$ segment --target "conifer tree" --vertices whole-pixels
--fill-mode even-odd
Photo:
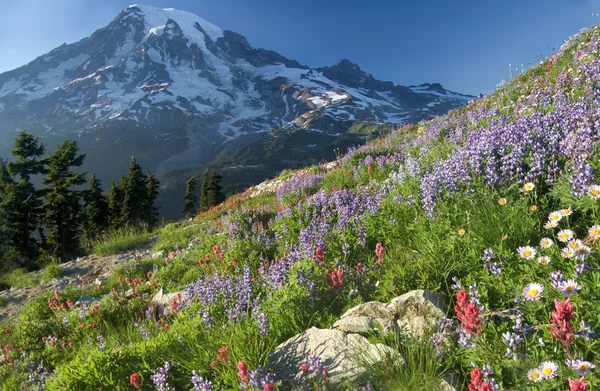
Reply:
[[[12,179],[8,171],[7,165],[6,161],[0,158],[0,204],[1,206],[4,193],[4,189],[6,185],[12,182]],[[0,220],[0,253],[3,254],[7,251],[6,247],[8,243],[8,239],[4,230],[3,225],[4,225],[2,220]],[[0,268],[0,272],[3,268],[2,257],[0,254]]]
[[[134,226],[139,226],[147,217],[147,204],[148,182],[146,177],[142,171],[141,167],[136,161],[134,157],[132,157],[129,168],[129,171],[126,183],[124,189],[124,193],[122,215],[125,223]]]
[[[42,158],[45,148],[37,137],[24,131],[19,133],[15,141],[12,154],[17,159],[4,165],[2,169],[4,179],[11,179],[3,184],[2,196],[0,202],[0,221],[3,226],[5,238],[7,242],[3,258],[20,266],[32,267],[39,256],[39,242],[31,234],[40,228],[40,217],[42,202],[40,196],[41,192],[35,189],[31,181],[31,176],[46,173],[45,162]]]
[[[196,179],[194,176],[187,181],[186,185],[185,202],[183,211],[186,218],[190,218],[194,217],[196,213],[196,209],[197,197],[195,193]]]
[[[220,174],[215,171],[213,171],[210,177],[208,184],[208,201],[209,207],[216,206],[222,203],[225,199],[225,195],[224,195],[222,187],[220,183],[222,178]]]
[[[43,221],[47,234],[45,245],[46,250],[50,255],[57,256],[64,262],[80,252],[81,246],[81,226],[83,209],[81,204],[82,192],[71,188],[85,183],[85,174],[72,172],[72,168],[82,166],[86,154],[78,154],[77,141],[67,140],[61,145],[48,157],[47,176],[42,180],[42,184],[46,186],[44,197],[45,203],[43,207]]]
[[[157,218],[159,214],[158,212],[158,208],[154,206],[155,201],[158,196],[159,192],[159,187],[160,185],[154,174],[148,172],[146,181],[147,185],[146,192],[144,199],[144,221],[147,225],[147,230],[152,230],[158,222]]]
[[[127,181],[125,176],[123,174],[119,183],[113,181],[112,184],[109,195],[109,224],[111,229],[118,229],[124,225],[123,214],[124,189]]]
[[[210,172],[208,168],[206,168],[203,177],[203,179],[201,187],[200,210],[201,212],[208,210],[210,207],[208,199],[209,188]]]
[[[103,194],[100,181],[93,173],[88,180],[88,190],[85,196],[86,210],[86,217],[83,224],[84,230],[84,241],[88,243],[107,231],[110,223],[109,219],[110,215],[109,210],[109,204],[106,196]]]

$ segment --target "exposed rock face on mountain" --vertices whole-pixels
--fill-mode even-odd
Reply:
[[[133,154],[145,168],[159,172],[209,162],[225,150],[233,150],[258,139],[274,128],[303,129],[335,135],[358,120],[385,123],[414,122],[461,106],[472,97],[446,91],[438,84],[426,84],[416,87],[404,87],[377,80],[346,59],[332,67],[311,69],[272,51],[253,48],[242,35],[219,28],[189,12],[135,5],[121,12],[111,23],[78,42],[63,45],[19,68],[0,75],[0,156],[7,156],[16,130],[25,129],[42,136],[50,148],[68,138],[78,138],[84,152],[88,153],[86,169],[97,173],[105,179],[113,179],[125,170],[129,159]]]

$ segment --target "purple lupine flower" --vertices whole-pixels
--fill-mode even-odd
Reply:
[[[590,339],[596,337],[596,333],[592,330],[590,325],[586,322],[582,320],[579,325],[579,329],[575,334],[576,336],[585,338],[586,341],[590,341]]]
[[[214,387],[214,385],[208,380],[204,379],[201,373],[201,372],[192,371],[192,376],[191,380],[193,387],[190,391],[213,391]]]
[[[168,381],[171,375],[170,372],[172,365],[170,362],[166,361],[163,366],[158,369],[153,371],[153,375],[150,376],[150,378],[157,390],[158,391],[175,391],[175,388],[170,387]]]
[[[504,344],[508,345],[506,353],[505,352],[506,357],[512,358],[516,362],[521,356],[518,352],[519,344],[525,341],[525,340],[521,335],[509,332],[506,332],[502,334]]]

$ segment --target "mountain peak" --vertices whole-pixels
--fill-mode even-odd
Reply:
[[[346,70],[353,70],[358,72],[362,72],[361,68],[355,63],[345,58],[344,58],[340,60],[338,64],[331,68],[338,68]]]
[[[129,6],[125,12],[126,16],[130,16],[134,15],[144,19],[146,27],[145,31],[147,34],[159,30],[166,26],[168,21],[171,20],[178,24],[186,36],[192,37],[198,34],[200,30],[204,33],[214,42],[219,38],[223,37],[223,30],[217,26],[190,12],[179,10],[172,8],[167,8],[163,9],[156,7],[138,4],[134,4]]]

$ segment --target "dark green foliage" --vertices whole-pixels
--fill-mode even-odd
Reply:
[[[122,215],[123,215],[123,203],[125,191],[126,179],[123,174],[119,183],[113,181],[112,184],[109,195],[109,224],[111,229],[117,229],[123,225],[124,223]]]
[[[197,197],[195,193],[196,179],[194,176],[187,181],[186,186],[185,202],[183,211],[186,218],[190,218],[194,217],[196,213],[196,209]]]
[[[109,204],[106,196],[102,193],[102,189],[100,181],[93,173],[88,180],[88,190],[85,196],[86,212],[86,217],[83,224],[84,232],[84,241],[88,243],[107,231],[109,226]]]
[[[64,141],[48,158],[47,176],[42,180],[42,184],[47,186],[44,196],[45,203],[42,217],[44,226],[47,231],[47,236],[44,247],[47,253],[54,256],[58,256],[62,261],[66,261],[79,253],[81,246],[81,226],[83,209],[80,202],[82,197],[82,193],[71,188],[85,183],[85,174],[72,172],[71,168],[82,166],[86,154],[78,154],[77,141]]]
[[[204,211],[208,210],[210,206],[208,200],[208,193],[209,185],[210,173],[208,167],[204,172],[202,184],[201,189],[200,210],[200,211]]]
[[[221,183],[222,177],[220,174],[215,171],[213,171],[210,178],[208,186],[209,186],[208,191],[208,200],[210,207],[218,205],[225,201],[225,197]]]
[[[40,197],[41,192],[37,191],[31,181],[31,176],[46,173],[45,162],[41,157],[44,153],[44,145],[40,143],[38,138],[23,131],[16,138],[12,154],[16,157],[15,161],[3,164],[1,169],[2,183],[2,196],[0,202],[0,221],[4,229],[4,238],[7,243],[3,256],[4,266],[12,266],[16,264],[20,266],[32,267],[39,254],[39,242],[31,234],[40,227],[40,217],[42,202]]]
[[[152,230],[156,225],[158,221],[157,218],[159,214],[158,212],[158,208],[154,206],[155,201],[158,196],[158,190],[160,185],[158,180],[153,173],[148,172],[147,177],[146,184],[147,182],[146,191],[143,200],[143,211],[144,215],[143,217],[144,221],[147,225],[147,230]]]
[[[134,157],[132,157],[129,168],[129,173],[126,181],[122,215],[126,223],[132,225],[137,226],[142,223],[146,214],[145,205],[145,201],[147,190],[147,180],[140,165],[136,161]]]

